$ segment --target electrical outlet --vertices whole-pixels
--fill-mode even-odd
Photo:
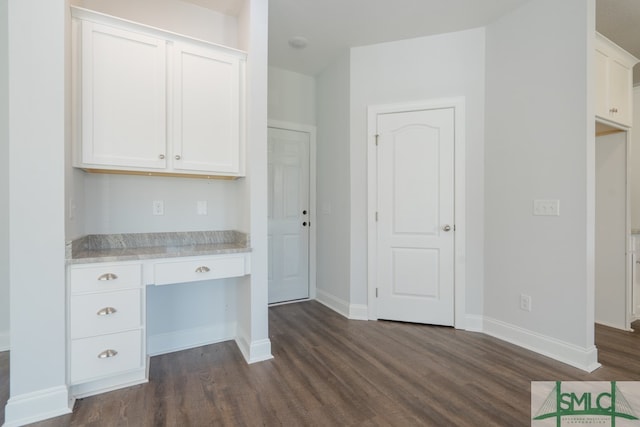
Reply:
[[[520,309],[524,311],[531,312],[532,308],[532,303],[531,296],[523,294],[521,294],[520,297]]]
[[[560,216],[559,209],[559,200],[534,200],[533,207],[533,215],[538,216]]]
[[[164,204],[162,200],[155,200],[157,201],[153,201],[152,209],[153,215],[157,216],[164,215]]]

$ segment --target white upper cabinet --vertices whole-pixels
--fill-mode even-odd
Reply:
[[[225,177],[244,176],[244,66],[246,55],[239,51],[78,8],[72,8],[74,49],[74,166],[93,171]]]
[[[636,58],[600,34],[596,33],[595,69],[596,79],[596,118],[603,122],[620,125],[626,127],[631,127],[633,114],[632,90],[633,86],[632,77],[633,66],[638,62]]]
[[[166,149],[166,41],[91,22],[82,22],[81,72],[82,114],[82,163],[89,165],[133,167],[161,169],[166,167],[165,153]]]
[[[173,100],[172,104],[173,142],[173,168],[177,170],[192,171],[215,171],[235,174],[239,170],[240,146],[236,141],[240,141],[240,118],[238,113],[240,108],[240,69],[237,57],[182,43],[175,43],[173,47]]]

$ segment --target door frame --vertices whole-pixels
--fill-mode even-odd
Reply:
[[[450,108],[454,108],[454,231],[454,327],[458,329],[466,329],[466,288],[465,275],[466,271],[465,254],[466,229],[465,216],[465,107],[465,97],[451,97],[438,99],[392,104],[372,105],[368,106],[367,125],[368,134],[367,149],[368,169],[367,173],[368,199],[368,319],[377,321],[377,300],[376,296],[377,280],[377,221],[376,221],[378,182],[376,139],[377,116],[381,114]]]
[[[316,230],[317,226],[316,205],[316,127],[314,126],[284,121],[268,119],[267,127],[271,128],[301,132],[309,134],[309,220],[310,224],[309,231],[309,299],[312,300],[316,298]],[[270,305],[286,304],[284,303],[276,303]],[[291,301],[296,302],[301,300]]]

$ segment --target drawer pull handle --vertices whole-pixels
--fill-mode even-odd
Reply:
[[[116,350],[110,349],[108,349],[98,354],[97,358],[102,359],[111,358],[117,356],[118,352]]]
[[[116,313],[117,311],[115,308],[111,307],[107,307],[100,309],[96,314],[99,316],[106,316],[111,315]]]
[[[101,281],[108,281],[115,280],[119,277],[115,274],[111,273],[105,273],[98,277],[98,280]]]
[[[198,273],[205,273],[210,271],[210,268],[206,266],[201,266],[197,268],[196,268],[195,272]]]

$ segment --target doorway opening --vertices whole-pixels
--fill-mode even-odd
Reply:
[[[315,127],[270,120],[268,124],[268,245],[269,255],[268,278],[268,301],[270,305],[311,299],[315,298],[316,289],[315,280],[315,196]]]

